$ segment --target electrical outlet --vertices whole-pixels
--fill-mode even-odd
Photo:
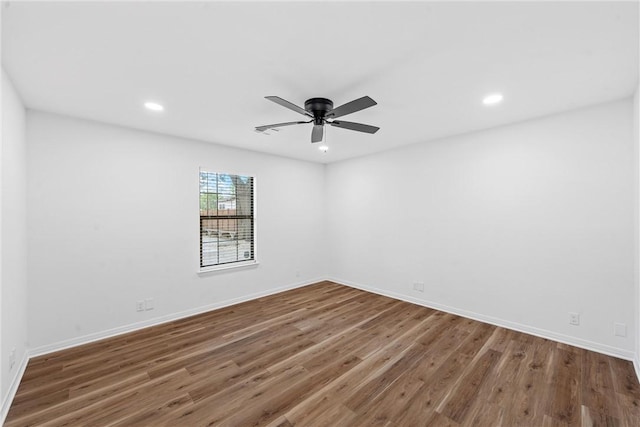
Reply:
[[[146,311],[155,309],[154,308],[154,299],[152,298],[148,298],[144,300],[144,307]]]
[[[9,370],[11,371],[13,368],[15,364],[15,354],[16,350],[17,349],[13,348],[10,353],[9,356]]]
[[[420,292],[424,292],[424,282],[414,282],[413,285],[413,289]]]
[[[626,324],[622,323],[614,323],[614,335],[617,336],[622,337],[626,337],[627,335],[627,331]]]
[[[136,302],[136,311],[140,312],[145,310],[145,302],[142,300]]]
[[[577,313],[570,312],[569,315],[569,324],[571,325],[578,326],[580,323],[580,315]]]

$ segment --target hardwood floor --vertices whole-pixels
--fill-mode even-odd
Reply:
[[[57,426],[149,425],[191,426],[212,425],[245,426],[421,426],[562,426],[573,425],[640,426],[640,388],[631,363],[622,360],[339,285],[325,282],[33,359],[29,363],[5,424],[9,427],[38,425]]]

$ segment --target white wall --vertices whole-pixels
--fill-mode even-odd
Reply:
[[[39,112],[28,112],[28,177],[29,347],[42,352],[175,316],[323,278],[328,273],[335,280],[624,357],[633,357],[638,324],[634,312],[636,298],[634,282],[634,176],[632,99],[617,102],[486,131],[416,145],[363,158],[323,166],[167,136],[158,135]],[[198,254],[197,167],[257,175],[259,267],[204,275],[196,275]],[[155,311],[135,313],[135,300],[155,297]],[[613,322],[627,323],[628,338],[613,337]],[[567,325],[570,310],[581,314],[580,327]],[[424,294],[411,290],[414,281],[425,282]]]
[[[634,166],[632,132],[632,99],[625,100],[485,131],[421,144],[366,157],[332,164],[327,167],[328,215],[330,274],[337,281],[396,296],[632,359],[636,334],[634,312]],[[613,336],[614,321],[627,324],[627,338]],[[580,313],[581,326],[568,325],[568,312]],[[414,280],[426,283],[424,293],[411,290]]]
[[[326,276],[322,244],[324,195],[323,191],[324,167],[320,165],[199,142],[154,134],[29,110],[27,121],[29,176],[28,182],[29,342],[36,353],[148,324],[154,319],[167,318],[305,283],[313,282]],[[258,267],[198,275],[199,239],[198,170],[200,166],[222,172],[255,174],[256,181]],[[135,300],[155,298],[155,310],[140,313],[135,311]]]
[[[26,360],[27,326],[27,292],[26,199],[26,158],[25,109],[7,74],[2,68],[2,138],[0,144],[0,181],[1,185],[0,206],[0,318],[1,337],[0,344],[0,394],[3,411],[8,409],[6,400],[11,388],[17,385],[16,381],[23,364]],[[15,363],[10,370],[9,353],[15,348]]]

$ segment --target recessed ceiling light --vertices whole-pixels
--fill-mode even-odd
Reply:
[[[148,109],[154,111],[163,111],[164,109],[164,107],[160,104],[153,102],[145,102],[144,106]]]
[[[326,145],[322,145],[318,146],[318,149],[324,153],[326,153],[328,151],[329,147]]]
[[[499,93],[493,93],[495,94],[491,94],[484,97],[483,101],[482,101],[484,105],[494,105],[500,103],[503,99],[503,95]]]

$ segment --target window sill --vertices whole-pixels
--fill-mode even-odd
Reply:
[[[256,267],[260,263],[255,260],[250,260],[252,261],[247,261],[234,263],[230,264],[226,264],[215,266],[203,267],[198,270],[198,274],[202,274],[213,273],[221,271],[226,271],[236,269],[240,269],[252,267]]]

